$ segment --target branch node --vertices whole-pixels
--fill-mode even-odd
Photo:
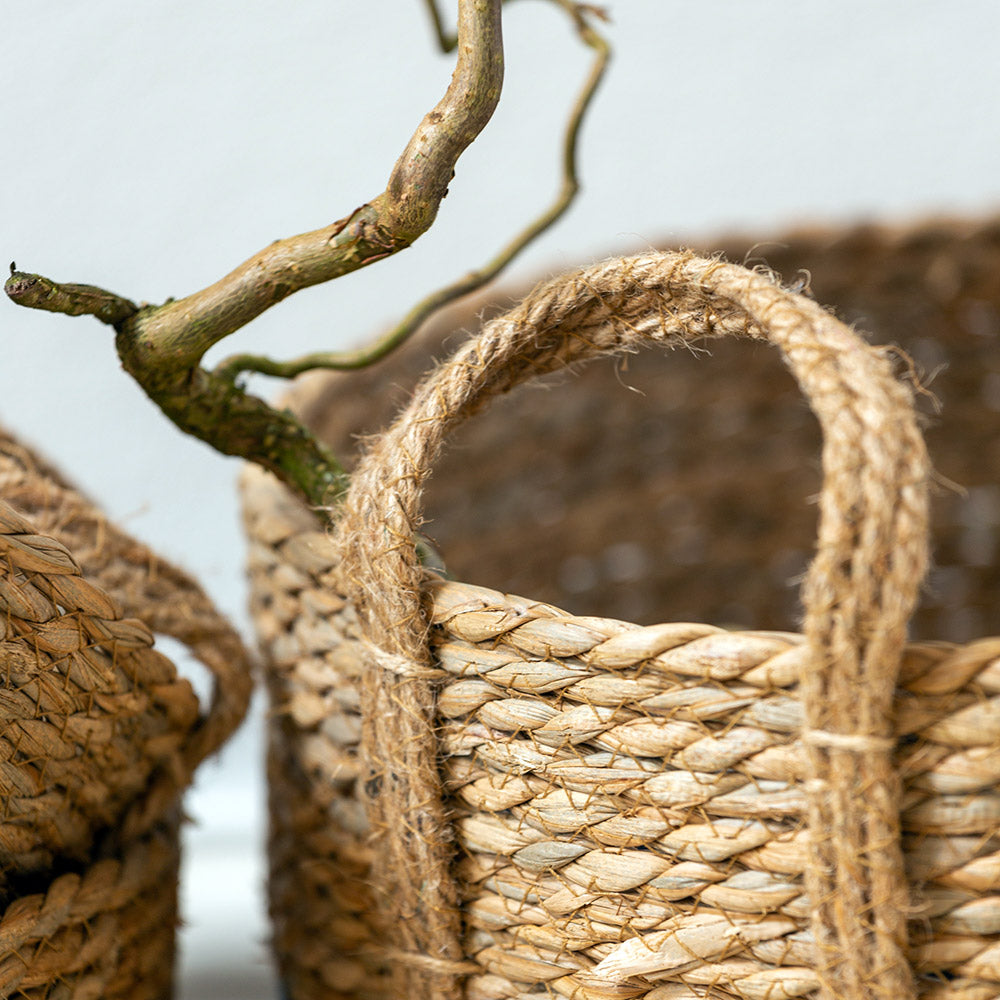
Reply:
[[[233,382],[240,372],[253,372],[276,377],[291,378],[313,369],[354,370],[370,366],[385,357],[408,339],[437,311],[452,302],[479,289],[499,275],[528,245],[551,227],[568,209],[578,192],[577,155],[582,122],[602,79],[610,58],[610,46],[587,20],[587,14],[606,19],[602,9],[569,0],[555,0],[570,16],[581,39],[595,53],[592,66],[571,110],[564,135],[562,149],[562,178],[560,189],[551,205],[512,240],[487,264],[428,296],[411,309],[397,325],[373,343],[357,351],[312,353],[287,362],[282,362],[256,355],[238,354],[224,359],[214,371],[216,376]],[[368,234],[368,242],[374,247],[372,255],[364,259],[363,263],[374,261],[395,251],[380,252],[378,235]],[[427,0],[435,24],[440,25],[440,17],[434,0]],[[425,120],[434,118],[435,112],[431,111]],[[341,226],[354,217],[356,210]]]

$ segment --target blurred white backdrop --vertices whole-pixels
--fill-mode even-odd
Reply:
[[[125,0],[37,0],[28,6],[6,3],[0,62],[5,105],[0,180],[0,252],[24,270],[104,286],[138,300],[159,301],[204,287],[273,239],[329,224],[379,192],[414,127],[447,86],[453,57],[437,54],[421,0],[339,1]],[[668,238],[704,237],[727,228],[768,236],[792,221],[898,220],[933,212],[980,214],[1000,207],[1000,131],[993,105],[1000,88],[1000,6],[992,0],[843,0],[836,4],[755,1],[608,0],[615,62],[585,127],[582,148],[583,193],[567,218],[512,269],[521,277]],[[236,463],[179,434],[119,369],[109,330],[95,321],[24,311],[0,300],[0,422],[41,448],[132,532],[192,572],[249,637],[235,486]],[[512,4],[505,13],[507,76],[501,106],[482,138],[463,156],[435,228],[406,253],[337,282],[299,293],[230,338],[210,358],[238,350],[284,356],[360,343],[426,293],[487,258],[552,197],[558,183],[558,135],[589,58],[556,6],[541,1]],[[190,800],[184,885],[181,996],[189,1000],[276,996],[265,947],[261,710],[217,760],[205,765]],[[271,394],[276,385],[260,379],[253,388]]]

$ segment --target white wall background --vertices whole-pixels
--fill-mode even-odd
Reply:
[[[334,221],[379,192],[413,128],[448,84],[453,58],[436,54],[421,0],[256,0],[36,1],[26,6],[3,0],[0,71],[4,104],[0,158],[0,255],[59,280],[89,282],[153,302],[204,287],[268,242]],[[524,256],[514,273],[527,274],[676,234],[678,241],[731,228],[769,235],[791,220],[901,219],[928,212],[981,214],[1000,207],[999,6],[994,0],[842,0],[835,4],[786,0],[608,0],[616,62],[585,128],[582,158],[585,190],[566,221]],[[241,541],[233,483],[237,465],[176,432],[118,368],[110,331],[93,320],[22,311],[0,300],[0,421],[40,447],[134,533],[198,575],[220,606],[247,630]],[[557,135],[588,58],[554,4],[513,3],[505,15],[509,70],[501,107],[481,140],[463,157],[435,229],[404,255],[286,301],[217,348],[215,356],[246,349],[280,356],[359,343],[427,292],[485,259],[550,198],[557,184]],[[187,838],[182,994],[188,1000],[273,997],[262,902],[264,820],[259,713],[221,757],[204,768],[188,807],[197,821]]]

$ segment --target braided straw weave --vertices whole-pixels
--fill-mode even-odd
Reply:
[[[999,639],[903,643],[926,562],[926,460],[908,389],[893,376],[889,352],[871,348],[811,301],[737,266],[667,252],[600,264],[537,289],[516,309],[491,321],[420,387],[401,419],[368,449],[333,538],[263,472],[244,479],[256,613],[275,709],[270,756],[274,941],[293,998],[411,996],[634,998],[988,998],[1000,993],[1000,913],[997,823]],[[801,566],[805,500],[817,487],[810,423],[759,349],[731,355],[713,341],[711,362],[680,352],[647,370],[638,354],[601,383],[586,370],[550,393],[513,394],[471,425],[430,485],[431,530],[455,573],[505,588],[520,575],[535,578],[545,602],[438,578],[419,568],[412,539],[421,522],[421,490],[442,441],[473,411],[526,378],[655,341],[670,346],[722,333],[779,345],[824,430],[818,549],[803,589],[804,636],[785,631],[789,602],[772,580]],[[1000,510],[991,473],[978,466],[957,470],[969,489],[948,532],[950,580],[965,585],[987,567]],[[976,271],[968,267],[947,284],[948,310],[924,310],[910,332],[920,350],[988,347],[989,300],[963,311]],[[944,621],[946,635],[998,617],[993,596],[966,586],[960,596],[936,594],[914,618],[914,632]],[[676,624],[644,625],[559,611],[551,597],[604,612],[637,577],[656,605],[634,616]],[[318,405],[366,409],[366,386],[337,379],[303,390],[303,409],[316,424]],[[693,624],[673,611],[704,591],[704,576],[715,588],[706,616],[732,628]],[[939,296],[899,254],[894,291],[905,277],[917,302]],[[561,543],[578,504],[605,533],[582,530],[580,551]],[[929,240],[868,232],[882,259]],[[936,254],[960,255],[970,233],[935,229]],[[964,375],[983,386],[971,404],[989,425],[989,368]],[[790,245],[820,284],[819,239]],[[781,436],[740,442],[734,413]],[[958,449],[983,460],[997,440],[984,431]],[[739,621],[764,603],[760,632]],[[678,488],[643,494],[644,477]],[[698,407],[697,421],[686,425],[678,402]],[[719,526],[722,543],[698,534],[704,523]],[[451,544],[452,514],[469,532]],[[500,482],[491,465],[524,472]],[[646,392],[634,403],[625,380]],[[640,540],[665,535],[648,553]]]
[[[0,997],[68,997],[163,998],[171,994],[181,793],[202,757],[218,748],[240,721],[250,696],[248,661],[240,641],[193,581],[107,522],[93,506],[12,438],[0,431],[0,665]],[[203,712],[191,686],[153,646],[153,630],[181,639],[212,673],[216,684],[212,704]]]

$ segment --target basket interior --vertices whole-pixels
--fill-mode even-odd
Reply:
[[[689,620],[742,628],[797,629],[798,582],[813,549],[821,472],[819,428],[775,350],[764,344],[714,340],[700,353],[651,351],[593,364],[511,393],[456,433],[427,488],[425,532],[440,550],[452,576],[545,601],[568,610],[644,623]],[[938,484],[934,497],[933,564],[912,637],[961,641],[999,632],[997,544],[1000,521],[1000,350],[1000,226],[943,223],[899,233],[867,226],[841,234],[801,233],[757,251],[787,282],[808,282],[810,294],[878,342],[899,346],[901,371],[914,376]],[[357,451],[357,437],[382,427],[442,344],[475,327],[483,301],[444,314],[421,338],[370,371],[310,379],[292,395],[299,411],[342,456]],[[748,259],[749,241],[730,240],[722,249],[730,260]]]

